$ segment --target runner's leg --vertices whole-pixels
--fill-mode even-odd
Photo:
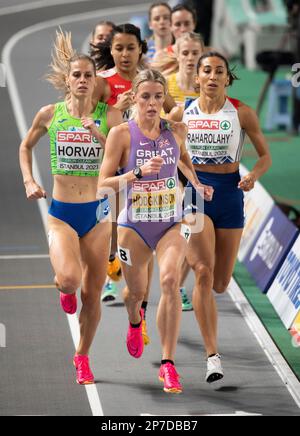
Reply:
[[[162,360],[166,359],[174,361],[176,348],[178,339],[182,312],[181,307],[181,299],[179,291],[180,273],[187,249],[187,242],[184,237],[180,234],[181,225],[176,225],[167,232],[157,245],[156,253],[160,270],[160,282],[162,293],[157,314],[157,324],[160,335],[162,347]]]
[[[109,248],[111,228],[111,223],[106,221],[101,223],[96,226],[86,235],[80,241],[80,245],[82,261],[83,279],[81,292],[82,308],[79,318],[80,330],[80,343],[76,352],[81,355],[87,355],[91,346],[93,340],[101,317],[101,306],[100,302],[101,290],[105,282],[107,263],[107,259],[109,255]]]

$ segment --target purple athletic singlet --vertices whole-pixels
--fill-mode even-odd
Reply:
[[[131,138],[130,153],[127,166],[121,172],[126,173],[131,171],[138,166],[142,166],[153,157],[158,156],[164,158],[164,163],[158,175],[145,177],[128,185],[127,190],[127,198],[125,207],[119,216],[118,223],[121,226],[130,228],[137,232],[147,245],[154,251],[158,242],[171,227],[182,219],[182,200],[180,190],[178,186],[177,166],[180,155],[180,150],[168,124],[165,120],[161,120],[161,134],[155,141],[148,138],[143,134],[134,120],[128,122]]]

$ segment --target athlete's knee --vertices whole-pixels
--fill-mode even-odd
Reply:
[[[214,283],[213,287],[214,291],[218,294],[223,294],[228,288],[230,281],[231,280],[215,280]]]
[[[137,302],[142,301],[146,292],[146,291],[143,286],[143,288],[127,287],[125,291],[124,289],[123,295],[124,299],[129,300],[131,300]]]
[[[199,262],[193,268],[195,273],[196,279],[196,283],[202,285],[202,284],[207,285],[212,285],[213,281],[213,273],[214,275],[213,268],[205,264]]]
[[[174,271],[167,271],[169,272],[161,273],[160,283],[161,282],[162,291],[165,293],[174,293],[172,292],[178,291],[179,276],[177,275],[179,274]]]
[[[66,275],[58,275],[57,278],[57,285],[60,291],[66,294],[71,294],[75,293],[80,286],[80,278],[72,275],[64,274]]]

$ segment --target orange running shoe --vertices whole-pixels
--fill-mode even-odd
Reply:
[[[121,264],[119,258],[118,259],[117,255],[113,261],[109,261],[107,270],[107,274],[111,279],[112,280],[116,282],[120,281],[122,279],[122,275]]]
[[[142,313],[142,334],[144,345],[146,346],[150,344],[150,338],[147,331],[147,325],[145,317],[145,311],[142,307],[141,311]]]
[[[174,365],[168,362],[169,363],[162,364],[160,368],[159,375],[159,380],[164,383],[164,391],[167,393],[179,394],[182,393],[182,387],[179,380],[180,378],[179,374],[178,374]]]
[[[86,355],[81,355],[75,354],[73,361],[74,367],[75,365],[77,375],[76,380],[77,383],[81,385],[92,384],[94,383],[94,376],[90,368],[89,363],[89,357]]]

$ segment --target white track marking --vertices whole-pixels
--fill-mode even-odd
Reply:
[[[250,416],[262,416],[261,414],[251,413],[249,413],[241,411],[236,411],[236,412],[225,414],[208,414],[180,415],[161,415],[143,414],[139,415],[142,416],[147,417],[154,416],[160,416],[169,417],[174,419],[176,417],[183,417],[194,416],[196,417],[201,416],[199,417],[206,416]]]

